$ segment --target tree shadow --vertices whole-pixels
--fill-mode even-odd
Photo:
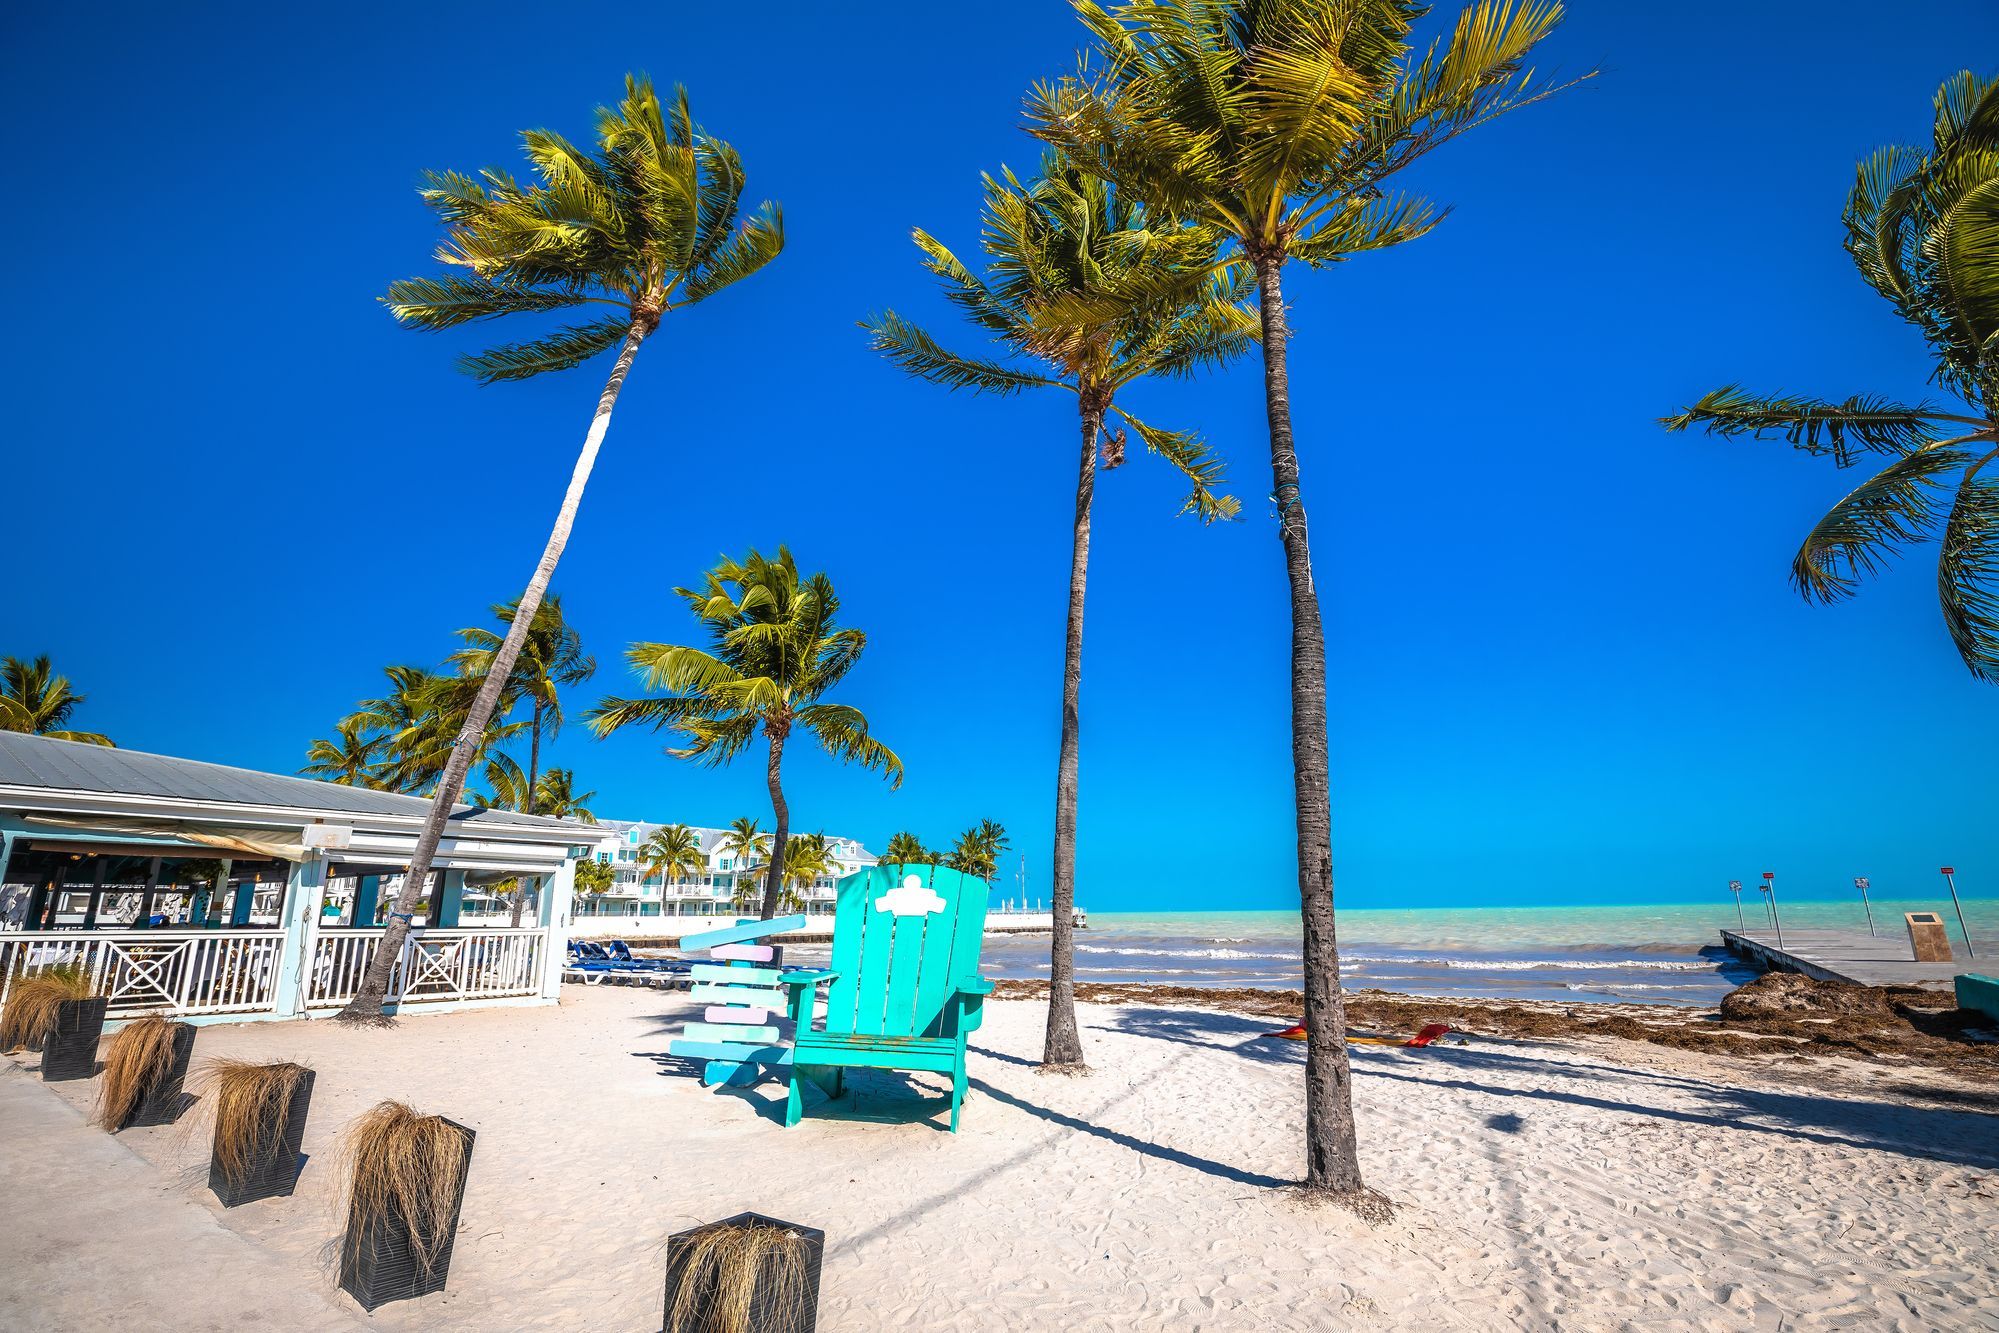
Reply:
[[[980,1078],[971,1078],[970,1085],[994,1099],[1052,1124],[1102,1139],[1148,1157],[1236,1183],[1268,1187],[1285,1186],[1295,1182],[1244,1169],[1150,1141],[1033,1102],[998,1088]]]
[[[1999,1114],[1999,1097],[1937,1089],[1910,1090],[1910,1095],[1958,1102],[1968,1109],[1915,1106],[1869,1098],[1742,1088],[1601,1061],[1579,1062],[1545,1059],[1532,1052],[1557,1045],[1481,1038],[1477,1047],[1350,1048],[1356,1074],[1512,1099],[1553,1102],[1749,1133],[1774,1135],[1830,1146],[1862,1148],[1980,1169],[1999,1168]],[[1285,1065],[1303,1064],[1298,1042],[1258,1039],[1259,1019],[1189,1010],[1128,1010],[1119,1013],[1119,1027],[1135,1035],[1235,1051],[1249,1060]],[[1624,1098],[1574,1088],[1578,1081],[1618,1083],[1630,1089]],[[1672,1092],[1695,1103],[1679,1107],[1641,1099],[1649,1092]],[[1498,1080],[1504,1075],[1520,1079],[1519,1085]]]

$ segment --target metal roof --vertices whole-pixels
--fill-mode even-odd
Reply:
[[[422,818],[431,806],[430,798],[275,774],[204,762],[10,732],[0,732],[0,787],[85,792],[210,803],[279,807],[321,815],[396,816]],[[454,820],[566,831],[589,827],[574,821],[459,805],[453,809]]]

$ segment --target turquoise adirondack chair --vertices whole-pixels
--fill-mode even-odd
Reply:
[[[950,1073],[950,1129],[956,1132],[966,1088],[965,1041],[981,1022],[983,1001],[993,986],[977,974],[990,886],[984,880],[942,867],[884,865],[844,878],[838,885],[830,969],[783,973],[795,1030],[786,1126],[795,1125],[803,1116],[803,1087],[810,1082],[832,1099],[844,1095],[843,1069],[857,1067]],[[814,1030],[815,998],[820,982],[829,982],[823,1028]]]

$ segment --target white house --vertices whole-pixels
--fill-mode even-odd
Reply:
[[[594,826],[599,836],[589,852],[598,862],[615,867],[616,881],[602,894],[577,894],[577,916],[639,918],[665,916],[734,914],[739,884],[760,884],[765,857],[736,857],[723,850],[728,830],[694,826],[706,864],[702,871],[665,882],[661,875],[643,873],[642,848],[663,823],[610,820]],[[875,865],[879,859],[854,838],[828,836],[828,845],[836,870],[799,891],[808,914],[832,913],[837,879]]]

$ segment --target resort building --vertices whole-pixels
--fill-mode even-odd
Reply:
[[[380,927],[432,803],[426,798],[15,733],[0,733],[0,988],[16,974],[71,962],[87,969],[115,1019],[153,1011],[194,1019],[291,1018],[333,1013],[351,998],[383,933]],[[454,813],[390,985],[390,1005],[407,1010],[555,1001],[565,958],[575,860],[595,848],[602,831],[579,822],[461,806]],[[528,889],[537,907],[519,929],[467,921],[467,905],[497,907],[493,892],[517,886]]]
[[[667,825],[650,821],[601,821],[593,830],[598,836],[589,853],[598,861],[614,868],[615,880],[602,894],[578,893],[575,910],[579,917],[643,918],[665,916],[733,914],[742,894],[760,894],[767,857],[734,855],[727,847],[728,830],[688,825],[698,837],[705,868],[668,878],[646,867],[643,849],[653,834]],[[834,872],[803,886],[790,886],[807,914],[831,914],[835,901],[836,880],[877,864],[878,858],[854,838],[828,836],[827,844]]]

